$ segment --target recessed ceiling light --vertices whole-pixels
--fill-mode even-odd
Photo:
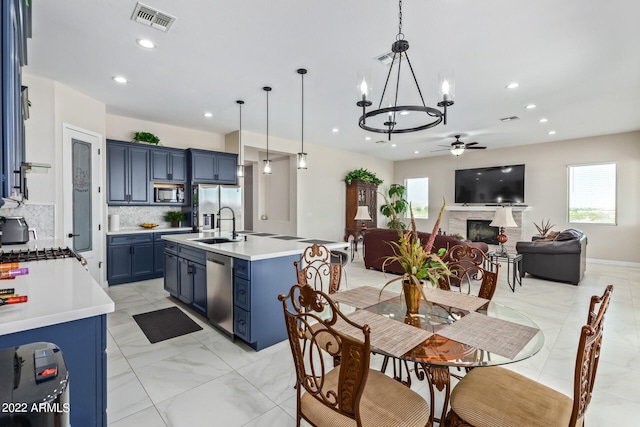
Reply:
[[[402,111],[401,110],[400,115],[409,115],[410,113],[411,112],[404,110],[406,111]]]
[[[508,89],[514,89],[520,86],[519,85],[519,84],[515,82],[509,84],[505,87]]]
[[[334,128],[333,127],[332,132],[335,133],[339,132],[339,129],[338,128]]]
[[[392,147],[396,147],[398,145],[394,143],[390,146]]]
[[[370,141],[371,139],[371,137],[365,137],[366,142],[367,141]]]
[[[555,135],[556,133],[556,131],[552,130],[547,133],[550,135]]]
[[[539,123],[544,123],[548,122],[548,119],[546,118],[541,118],[539,121]]]
[[[524,108],[528,109],[532,109],[536,108],[536,105],[534,104],[529,104]]]
[[[128,81],[125,77],[119,76],[116,76],[112,77],[113,80],[119,83],[127,83]]]
[[[213,116],[213,114],[209,112],[205,112],[204,114],[204,118],[205,117],[209,118]]]
[[[417,150],[413,152],[415,153],[413,154],[419,154],[419,151]]]
[[[156,47],[155,43],[147,39],[137,39],[136,42],[141,46],[148,49],[152,49]]]

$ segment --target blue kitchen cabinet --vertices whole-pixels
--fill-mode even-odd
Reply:
[[[237,185],[237,154],[210,151],[194,149],[189,149],[189,162],[192,182],[203,183],[226,184]]]
[[[150,148],[151,160],[151,180],[155,182],[164,182],[168,183],[173,182],[183,183],[187,181],[187,169],[186,154],[185,150],[161,147]]]
[[[149,165],[150,153],[149,148],[138,144],[107,140],[107,205],[145,205],[150,203],[150,194]]]
[[[179,273],[177,249],[178,245],[172,242],[166,242],[164,252],[164,289],[172,296],[177,298],[179,290]]]
[[[203,314],[207,313],[206,267],[206,251],[183,245],[177,245],[174,243],[168,243],[165,252],[165,261],[175,263],[177,267],[177,273],[173,273],[173,267],[165,273],[165,288],[172,296],[176,297],[182,302],[191,306]],[[177,257],[175,261],[167,256],[173,256],[173,244],[176,248]],[[172,281],[177,277],[177,283]]]
[[[110,285],[125,283],[134,281],[150,279],[156,277],[154,269],[154,245],[152,233],[140,233],[136,234],[130,234],[114,235],[108,236],[107,245],[107,279]]]
[[[193,287],[193,307],[200,311],[203,314],[207,315],[207,299],[206,266],[198,263],[193,263],[192,273]]]

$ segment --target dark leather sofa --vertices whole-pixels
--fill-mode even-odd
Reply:
[[[582,231],[575,229],[567,229],[558,234],[554,240],[548,240],[536,239],[530,242],[517,242],[516,247],[518,254],[522,254],[521,273],[522,277],[527,273],[545,279],[577,285],[583,277],[586,267],[586,258],[587,238]]]
[[[399,236],[397,231],[392,229],[375,228],[367,230],[363,237],[364,247],[364,260],[365,268],[370,269],[374,269],[382,271],[382,266],[386,257],[393,256],[393,248],[386,242],[399,240]],[[444,235],[436,235],[432,251],[436,253],[438,249],[443,248],[448,249],[453,246],[461,244],[465,244],[480,248],[485,254],[488,250],[488,244],[481,242],[468,242],[462,241],[456,238]],[[400,274],[405,272],[397,261],[392,263],[388,263],[385,268],[385,272]],[[425,246],[430,236],[430,233],[422,232],[417,232],[421,242]]]

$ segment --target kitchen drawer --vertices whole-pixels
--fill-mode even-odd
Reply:
[[[206,251],[199,249],[197,249],[182,245],[178,245],[178,255],[181,257],[203,265],[207,264],[206,263]]]
[[[191,231],[173,231],[171,232],[157,232],[153,233],[154,235],[154,240],[157,241],[162,240],[162,236],[165,235],[171,235],[184,234],[191,233]]]
[[[245,310],[250,311],[250,282],[244,279],[238,277],[234,277],[234,304],[239,307]]]
[[[234,275],[241,278],[245,279],[250,280],[250,262],[247,260],[236,258],[234,258]]]
[[[250,324],[250,312],[244,310],[236,306],[234,308],[234,334],[247,342],[251,342]]]
[[[173,242],[167,241],[166,240],[164,251],[167,252],[177,255],[178,253],[178,244]]]
[[[140,233],[136,234],[114,235],[108,236],[108,245],[115,245],[130,244],[151,242],[153,241],[153,237],[152,233]]]

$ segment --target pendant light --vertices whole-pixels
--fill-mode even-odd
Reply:
[[[269,93],[273,88],[266,86],[262,88],[266,92],[267,108],[267,124],[266,137],[267,145],[266,160],[263,161],[263,174],[272,174],[271,167],[271,160],[269,160]]]
[[[297,155],[297,168],[300,170],[307,169],[307,153],[304,152],[304,76],[307,72],[307,69],[301,68],[296,71],[301,76],[302,92],[301,113],[301,151]]]
[[[239,141],[238,155],[237,176],[240,177],[244,177],[244,165],[242,159],[242,154],[243,150],[242,145],[242,106],[245,102],[241,100],[237,100],[236,102],[239,106],[239,137],[238,135]]]

